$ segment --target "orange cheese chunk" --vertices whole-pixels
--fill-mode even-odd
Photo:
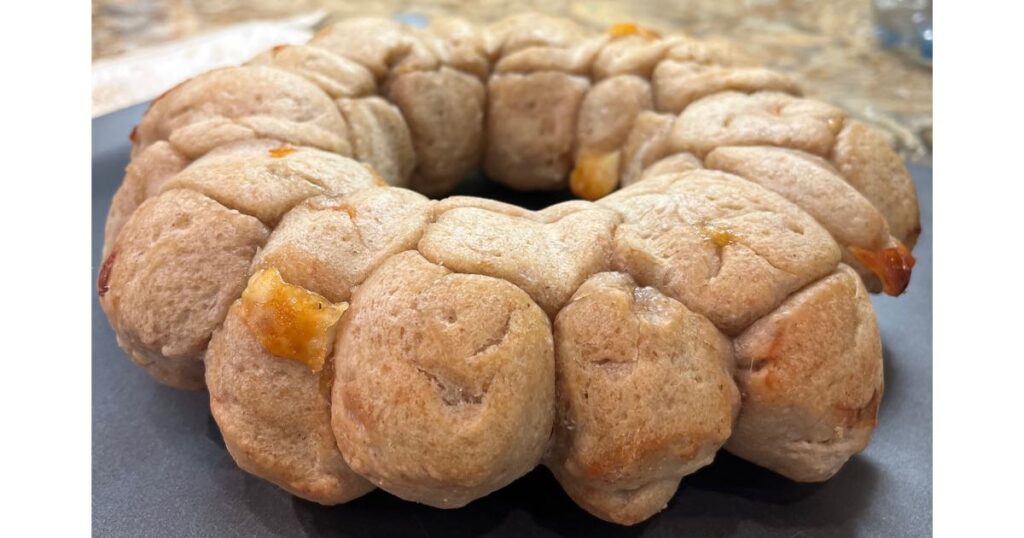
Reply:
[[[281,158],[291,154],[297,150],[295,148],[288,146],[282,146],[274,148],[267,150],[271,157],[277,158]]]
[[[706,223],[699,226],[700,234],[720,248],[732,243],[737,239],[727,228]]]
[[[313,371],[321,371],[331,347],[337,323],[348,307],[347,303],[333,304],[322,296],[299,286],[284,282],[278,270],[271,268],[261,270],[251,277],[241,297],[242,316],[246,324],[263,347],[274,355],[302,362]]]
[[[868,269],[878,276],[882,283],[884,293],[891,296],[898,296],[905,290],[909,283],[913,267],[916,263],[915,259],[904,245],[898,243],[896,246],[873,251],[854,246],[849,247],[850,253]]]
[[[618,186],[619,178],[620,152],[616,151],[604,153],[599,153],[585,149],[580,151],[570,178],[570,188],[575,195],[586,200],[597,200],[609,194]]]
[[[633,23],[616,23],[609,27],[608,33],[611,37],[616,38],[633,35],[637,35],[646,39],[651,40],[660,39],[660,34],[655,31]]]

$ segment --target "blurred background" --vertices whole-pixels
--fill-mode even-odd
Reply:
[[[389,16],[413,25],[426,25],[436,15],[457,15],[483,24],[521,11],[533,10],[566,17],[599,31],[616,22],[635,22],[666,33],[683,33],[701,38],[730,40],[757,61],[796,76],[806,94],[844,107],[853,115],[883,128],[910,161],[930,165],[932,134],[932,51],[931,0],[675,0],[591,1],[557,0],[400,1],[280,0],[92,0],[93,113],[94,117],[151,99],[182,80],[216,67],[238,64],[276,44],[305,42],[317,28],[344,17],[371,15]]]

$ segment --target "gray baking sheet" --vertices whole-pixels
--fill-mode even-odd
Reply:
[[[406,502],[378,490],[343,506],[324,507],[298,499],[240,470],[230,458],[209,412],[206,392],[180,392],[157,384],[122,353],[96,299],[95,290],[105,218],[112,195],[121,181],[130,150],[128,135],[146,107],[142,105],[93,119],[92,236],[92,489],[93,533],[98,536],[340,536],[664,536],[926,536],[932,533],[932,174],[930,168],[911,167],[920,195],[924,231],[914,253],[918,260],[908,292],[900,298],[874,297],[884,345],[886,386],[878,426],[868,450],[852,459],[836,477],[822,484],[796,484],[720,451],[714,463],[686,479],[666,510],[640,525],[624,528],[599,521],[571,503],[547,470],[540,467],[507,487],[459,510],[441,510]],[[563,199],[560,194],[528,195],[513,193],[479,178],[462,185],[460,193],[493,197],[532,207],[541,207]]]

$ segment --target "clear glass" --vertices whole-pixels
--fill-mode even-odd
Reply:
[[[873,6],[875,30],[881,45],[886,48],[902,52],[916,61],[930,65],[932,61],[932,0],[873,0]]]

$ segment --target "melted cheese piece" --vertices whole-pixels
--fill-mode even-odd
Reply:
[[[276,158],[281,158],[291,154],[297,150],[295,148],[287,146],[282,146],[274,148],[268,150],[269,156]]]
[[[302,362],[313,371],[321,371],[331,348],[337,323],[348,307],[348,303],[334,304],[318,294],[296,285],[286,283],[276,268],[262,269],[251,277],[241,297],[242,316],[246,324],[263,347],[274,355]]]
[[[617,23],[609,26],[608,33],[611,37],[616,38],[634,35],[638,35],[649,40],[655,40],[661,37],[657,32],[634,23]]]
[[[699,226],[700,233],[707,239],[720,248],[735,242],[736,238],[731,231],[723,227],[707,223],[706,223]]]
[[[599,199],[609,194],[617,187],[619,182],[620,152],[597,153],[584,148],[580,153],[570,177],[570,189],[578,197],[591,201]]]
[[[909,283],[910,277],[916,260],[905,246],[900,243],[895,246],[873,251],[854,246],[849,247],[850,253],[868,269],[878,276],[882,283],[884,293],[891,296],[898,296],[905,290]]]

